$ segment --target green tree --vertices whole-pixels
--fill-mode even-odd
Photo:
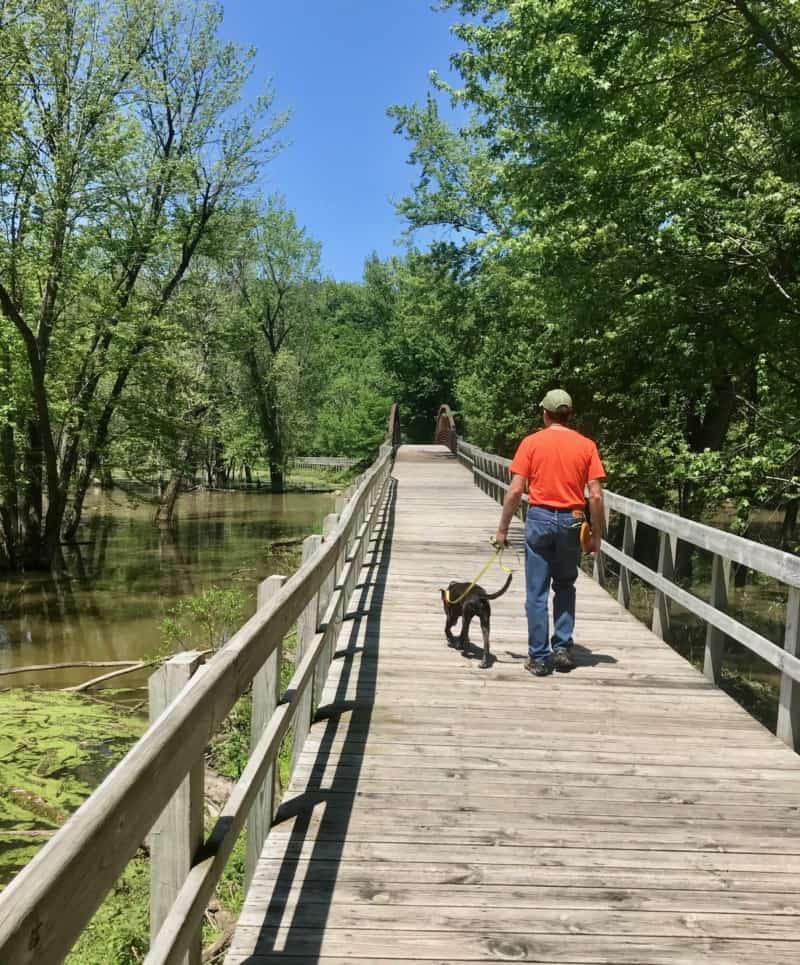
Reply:
[[[233,320],[236,330],[232,334],[244,364],[247,390],[252,393],[274,492],[283,491],[285,467],[297,421],[304,408],[298,404],[301,391],[301,367],[298,361],[312,341],[311,334],[317,311],[320,245],[309,237],[280,197],[271,197],[262,211],[257,212],[246,239],[232,260],[230,270],[232,284],[238,298],[238,312]]]
[[[260,165],[276,147],[275,136],[285,117],[272,115],[270,92],[241,114],[235,110],[253,57],[219,41],[220,9],[207,4],[188,6],[178,0],[123,0],[101,5],[82,0],[43,0],[32,6],[17,5],[18,97],[25,110],[14,122],[0,172],[0,219],[5,231],[0,243],[0,345],[10,347],[2,362],[7,372],[21,353],[25,364],[21,374],[14,365],[14,405],[4,416],[3,542],[7,558],[20,567],[57,565],[62,532],[73,536],[80,519],[84,497],[109,441],[114,416],[144,358],[163,351],[174,334],[168,308],[219,215],[255,177]]]

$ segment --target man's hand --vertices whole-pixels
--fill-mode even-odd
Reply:
[[[501,548],[508,546],[507,539],[507,531],[498,528],[493,541],[494,545]]]
[[[589,551],[591,555],[595,555],[600,552],[602,540],[602,534],[592,529],[590,536],[590,547]]]

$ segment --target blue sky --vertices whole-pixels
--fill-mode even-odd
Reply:
[[[427,74],[432,68],[449,77],[448,56],[459,45],[448,29],[457,19],[456,11],[434,12],[429,0],[223,0],[225,18],[221,30],[222,38],[257,47],[255,81],[273,80],[276,108],[290,110],[292,115],[284,136],[292,142],[267,168],[262,191],[282,194],[312,238],[322,243],[323,270],[339,280],[360,281],[364,260],[374,250],[382,258],[403,252],[395,243],[405,225],[395,214],[390,199],[407,193],[414,182],[414,169],[408,165],[408,142],[392,133],[393,121],[385,115],[388,104],[422,102],[430,88]]]

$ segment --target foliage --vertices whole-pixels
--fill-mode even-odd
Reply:
[[[250,755],[250,740],[252,701],[249,693],[239,698],[219,730],[212,739],[207,755],[209,764],[222,776],[235,781],[240,777]]]
[[[308,237],[281,197],[271,197],[263,208],[252,211],[247,232],[227,266],[231,286],[237,300],[237,310],[230,318],[229,336],[243,361],[240,391],[254,401],[250,407],[259,427],[274,489],[281,491],[287,457],[293,451],[305,411],[303,404],[303,360],[308,347],[316,313],[316,284],[318,280],[320,245]]]
[[[162,639],[166,650],[169,654],[177,649],[198,649],[219,650],[242,622],[245,600],[244,594],[237,588],[228,589],[212,586],[191,597],[182,600],[172,609],[161,625]]]

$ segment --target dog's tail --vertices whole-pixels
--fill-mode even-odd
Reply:
[[[486,599],[493,600],[498,598],[504,594],[508,588],[511,582],[513,574],[509,573],[505,583],[499,590],[492,594],[486,594]]]

